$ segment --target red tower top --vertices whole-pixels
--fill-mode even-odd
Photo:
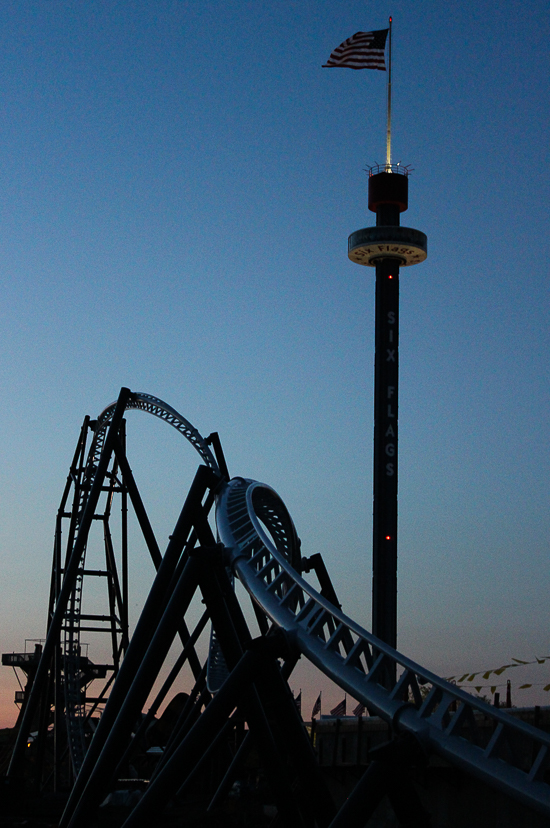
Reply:
[[[368,209],[376,213],[382,205],[391,205],[398,208],[399,212],[403,212],[407,210],[408,206],[408,177],[403,167],[403,171],[402,175],[396,172],[384,171],[369,175],[368,190]]]

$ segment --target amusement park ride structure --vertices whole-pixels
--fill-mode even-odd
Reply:
[[[550,818],[550,736],[461,690],[399,653],[395,647],[395,570],[397,515],[397,360],[399,267],[421,261],[426,256],[426,238],[421,232],[399,227],[399,214],[407,205],[407,176],[387,167],[370,175],[369,204],[377,216],[377,226],[356,232],[349,239],[349,258],[376,267],[377,293],[374,531],[374,590],[378,595],[371,634],[342,611],[318,553],[303,559],[296,527],[280,496],[268,485],[229,474],[217,433],[205,439],[184,417],[160,399],[122,387],[119,398],[94,420],[84,419],[57,516],[47,626],[42,651],[27,663],[28,680],[6,782],[23,782],[36,792],[55,791],[67,795],[60,828],[87,828],[95,823],[110,795],[124,787],[146,753],[148,729],[184,667],[191,676],[189,689],[157,761],[144,772],[140,794],[126,801],[123,828],[153,825],[199,797],[205,817],[224,801],[242,774],[252,751],[265,775],[281,826],[363,827],[387,791],[403,823],[416,824],[426,817],[409,778],[410,765],[434,754],[543,815]],[[300,656],[305,658],[392,728],[393,740],[370,761],[345,803],[336,805],[328,790],[308,732],[287,683]],[[179,431],[198,452],[201,461],[165,550],[161,551],[127,456],[125,412],[132,408],[154,415]],[[130,621],[128,511],[131,507],[157,574],[132,633]],[[97,665],[83,652],[82,633],[101,635],[110,655]],[[104,587],[105,612],[85,612],[84,594],[90,584]],[[100,528],[103,563],[99,566],[86,563],[93,532]],[[206,656],[197,642],[210,631]],[[166,674],[167,657],[175,649],[178,655]],[[303,576],[313,570],[317,575],[317,587]],[[479,725],[480,720],[491,723],[489,738]],[[189,610],[198,595],[201,614]]]
[[[399,283],[400,267],[417,264],[425,260],[427,255],[427,238],[423,232],[400,226],[400,213],[408,209],[408,168],[387,163],[384,167],[370,168],[368,205],[370,210],[376,213],[376,227],[368,227],[353,233],[348,239],[348,256],[353,262],[376,268],[375,331],[374,442],[373,487],[373,587],[372,628],[375,635],[395,648],[397,644],[397,566],[398,490],[398,425]]]

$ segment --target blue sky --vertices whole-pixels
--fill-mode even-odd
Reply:
[[[376,221],[366,208],[366,165],[385,161],[386,74],[320,69],[335,46],[357,31],[384,28],[393,15],[393,159],[413,166],[408,210],[401,222],[428,234],[429,256],[422,266],[402,270],[400,334],[399,649],[443,676],[548,655],[549,542],[548,95],[550,29],[546,4],[505,2],[393,2],[242,2],[6,0],[0,7],[0,223],[2,441],[0,445],[0,543],[4,588],[0,605],[2,652],[22,650],[25,639],[43,636],[55,515],[83,416],[99,414],[124,385],[166,399],[204,434],[219,431],[231,472],[264,481],[278,490],[292,513],[307,555],[322,552],[346,612],[368,627],[370,623],[374,298],[373,271],[348,262],[347,235]],[[196,457],[167,427],[136,413],[128,416],[152,515],[168,532]],[[0,714],[7,723],[13,715],[14,678],[6,667],[0,674]],[[514,683],[548,684],[550,671],[544,666],[515,672]],[[309,706],[321,685],[302,664],[296,678]],[[540,689],[515,695],[514,702],[548,701]],[[136,560],[136,592],[148,581],[151,572]],[[340,694],[326,686],[326,703]]]

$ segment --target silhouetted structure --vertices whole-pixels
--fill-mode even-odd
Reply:
[[[399,279],[400,267],[421,263],[427,256],[427,238],[423,232],[400,226],[400,213],[408,208],[408,170],[398,165],[387,165],[381,168],[370,168],[368,206],[376,215],[376,226],[356,231],[348,239],[348,257],[356,263],[376,268],[375,352],[373,508],[373,585],[372,628],[374,634],[394,648],[397,646],[397,534],[398,512],[398,377],[399,315]]]
[[[85,419],[59,515],[70,529],[56,537],[48,630],[22,715],[2,793],[25,804],[29,792],[62,794],[66,798],[59,828],[85,828],[108,823],[111,808],[122,808],[123,828],[141,828],[185,818],[206,821],[217,813],[225,826],[228,812],[240,808],[240,824],[262,825],[276,809],[279,825],[289,828],[355,828],[365,824],[386,793],[402,823],[425,824],[426,816],[410,777],[431,752],[540,813],[550,817],[550,737],[539,729],[487,705],[396,652],[342,612],[322,561],[316,553],[304,561],[294,523],[280,496],[267,485],[245,477],[230,478],[217,435],[204,439],[180,414],[157,398],[123,388],[117,402],[107,407],[96,420]],[[302,654],[371,712],[390,725],[393,739],[358,759],[367,760],[344,803],[327,791],[325,758],[318,759],[287,682]],[[124,412],[131,407],[155,415],[177,429],[194,447],[202,459],[162,555],[126,455]],[[131,506],[157,572],[133,632],[120,622],[125,613],[124,563],[126,509]],[[100,669],[81,654],[80,631],[103,623],[114,659]],[[107,588],[107,612],[99,618],[83,609],[82,594],[88,584],[116,582],[114,599]],[[87,560],[93,526],[102,527],[105,568],[97,569]],[[165,717],[155,724],[152,717],[175,692],[174,682],[186,664],[188,693],[169,704]],[[159,689],[155,688],[173,646],[177,658]],[[352,745],[343,732],[334,745],[348,757]],[[316,589],[301,573],[315,570],[320,587]],[[211,641],[199,646],[208,624]],[[122,522],[115,532],[115,512]]]

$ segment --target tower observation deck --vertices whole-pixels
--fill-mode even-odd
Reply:
[[[348,258],[355,263],[376,268],[375,321],[374,453],[373,482],[373,588],[372,617],[373,633],[392,647],[397,647],[397,574],[398,424],[399,268],[420,263],[427,258],[427,236],[419,230],[400,226],[400,214],[408,208],[408,168],[390,164],[370,169],[368,193],[368,208],[376,214],[376,226],[358,230],[350,235],[348,241]]]

